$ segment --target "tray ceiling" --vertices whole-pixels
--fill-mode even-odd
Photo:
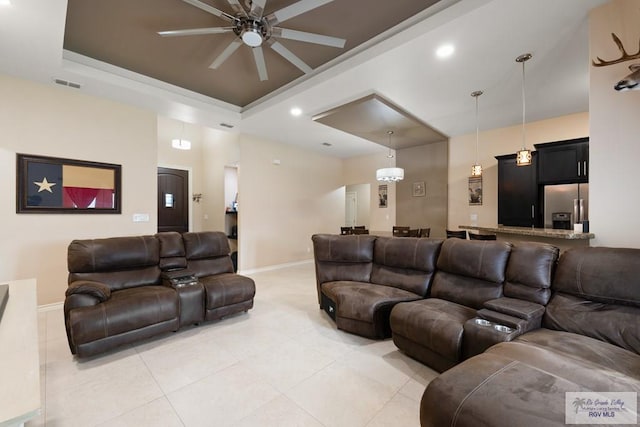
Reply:
[[[144,75],[226,102],[243,107],[257,100],[305,74],[266,45],[263,49],[269,79],[260,82],[251,48],[243,45],[216,70],[208,66],[237,36],[233,33],[171,37],[159,37],[158,31],[196,28],[229,26],[229,22],[180,0],[68,0],[64,44],[64,49]],[[345,48],[338,48],[284,39],[278,40],[314,70],[438,2],[438,0],[401,0],[378,2],[366,0],[335,0],[279,24],[280,27],[346,39]],[[293,4],[299,0],[266,0],[265,15]],[[228,1],[220,0],[201,1],[231,15],[235,15]],[[243,7],[249,2],[242,0]]]

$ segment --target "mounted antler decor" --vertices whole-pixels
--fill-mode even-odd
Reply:
[[[630,60],[640,59],[640,46],[637,53],[633,54],[627,53],[619,37],[614,33],[612,33],[612,38],[622,54],[620,58],[614,60],[608,61],[603,60],[599,57],[597,57],[597,61],[593,60],[592,61],[593,66],[598,67],[616,64]],[[616,91],[640,89],[640,63],[630,64],[629,69],[633,72],[618,82],[614,87]]]

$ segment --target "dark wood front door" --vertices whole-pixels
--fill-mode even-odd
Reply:
[[[158,167],[158,232],[170,231],[185,232],[189,231],[188,192],[188,171]]]

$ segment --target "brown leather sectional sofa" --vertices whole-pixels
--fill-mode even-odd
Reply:
[[[234,273],[227,236],[220,232],[177,233],[168,232],[150,236],[140,236],[72,241],[68,248],[68,285],[64,306],[65,323],[70,351],[81,357],[89,356],[162,333],[178,330],[182,326],[218,319],[231,314],[248,310],[253,307],[255,285],[252,279]]]
[[[372,237],[315,235],[313,240],[316,251],[316,270],[321,308],[335,311],[338,328],[363,335],[349,322],[338,322],[339,316],[363,317],[362,313],[372,313],[371,322],[389,326],[395,344],[405,353],[442,373],[428,385],[422,398],[420,418],[422,426],[565,426],[565,392],[640,392],[640,249],[596,248],[571,249],[558,258],[558,248],[538,243],[520,243],[513,245],[499,241],[475,241]],[[435,253],[435,268],[427,275],[422,275],[424,294],[411,301],[397,301],[389,297],[394,291],[379,291],[379,287],[395,287],[403,281],[397,275],[416,276],[416,271],[405,267],[421,265],[421,257],[431,260]],[[394,272],[394,283],[373,275],[375,262],[381,262]],[[377,239],[394,248],[395,254],[377,258]],[[394,260],[403,259],[404,268],[386,265],[388,258]],[[427,248],[422,240],[432,241],[431,252],[418,252],[416,248]],[[331,289],[342,289],[338,296]]]

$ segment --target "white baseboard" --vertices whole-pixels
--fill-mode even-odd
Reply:
[[[37,311],[40,312],[45,312],[64,309],[63,308],[63,302],[59,302],[57,303],[47,304],[38,306]]]
[[[277,270],[291,267],[313,263],[313,259],[306,260],[274,265],[263,267],[238,271],[239,274],[245,275],[258,273]]]

